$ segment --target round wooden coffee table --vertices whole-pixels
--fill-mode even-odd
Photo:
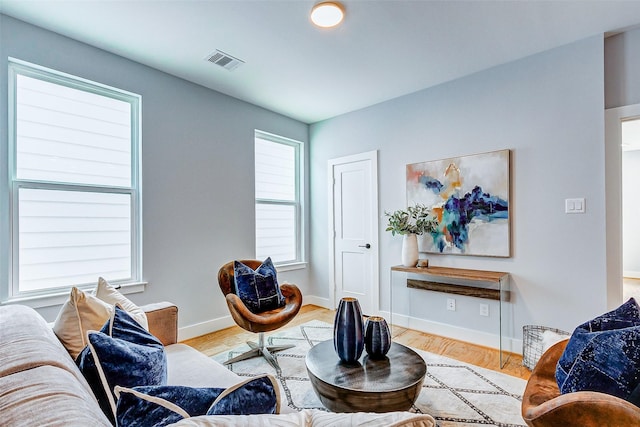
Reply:
[[[340,361],[334,349],[333,341],[329,340],[316,344],[306,355],[306,367],[314,390],[325,407],[334,412],[380,412],[403,411],[410,409],[420,392],[426,373],[426,365],[423,359],[414,351],[407,347],[393,342],[386,358],[379,360],[370,359],[365,350],[359,361],[353,364],[347,364]]]

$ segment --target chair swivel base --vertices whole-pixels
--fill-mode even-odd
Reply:
[[[295,347],[295,345],[265,346],[263,333],[260,333],[258,343],[248,341],[247,343],[251,349],[248,351],[228,360],[223,363],[225,365],[252,358],[263,356],[271,366],[279,372],[280,368],[273,354],[271,353],[288,349]]]

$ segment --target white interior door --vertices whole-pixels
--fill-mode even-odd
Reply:
[[[330,297],[336,307],[341,297],[354,297],[359,300],[363,313],[370,315],[379,313],[378,247],[377,151],[335,159],[329,161],[331,198],[330,215],[331,221],[330,238],[331,244],[330,263],[332,283],[330,283]]]

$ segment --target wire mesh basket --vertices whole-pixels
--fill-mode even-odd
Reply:
[[[534,368],[544,351],[543,344],[543,336],[545,331],[550,331],[560,336],[568,338],[572,335],[570,333],[559,329],[536,325],[523,325],[523,365],[530,370]]]

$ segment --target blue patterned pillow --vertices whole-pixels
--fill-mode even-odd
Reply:
[[[130,387],[148,385],[162,385],[167,383],[167,362],[164,347],[161,342],[142,327],[123,310],[116,306],[111,317],[99,332],[89,331],[87,339],[88,344],[78,356],[76,363],[87,380],[93,391],[103,411],[112,422],[115,418],[116,408],[114,386]]]
[[[636,400],[640,383],[640,308],[633,298],[631,299],[619,307],[577,327],[573,333],[562,356],[559,360],[556,371],[556,378],[561,393],[580,391],[598,391],[632,401]]]
[[[234,261],[234,273],[235,293],[240,298],[250,311],[254,313],[259,313],[275,309],[281,307],[285,304],[285,300],[280,290],[277,280],[276,270],[269,256],[255,271],[239,261]]]
[[[275,378],[270,375],[264,375],[248,379],[228,389],[212,388],[194,388],[179,386],[135,387],[131,389],[116,386],[116,394],[118,398],[116,417],[118,427],[162,427],[179,421],[185,418],[203,415],[231,415],[276,414],[280,411],[280,399],[279,390]]]

